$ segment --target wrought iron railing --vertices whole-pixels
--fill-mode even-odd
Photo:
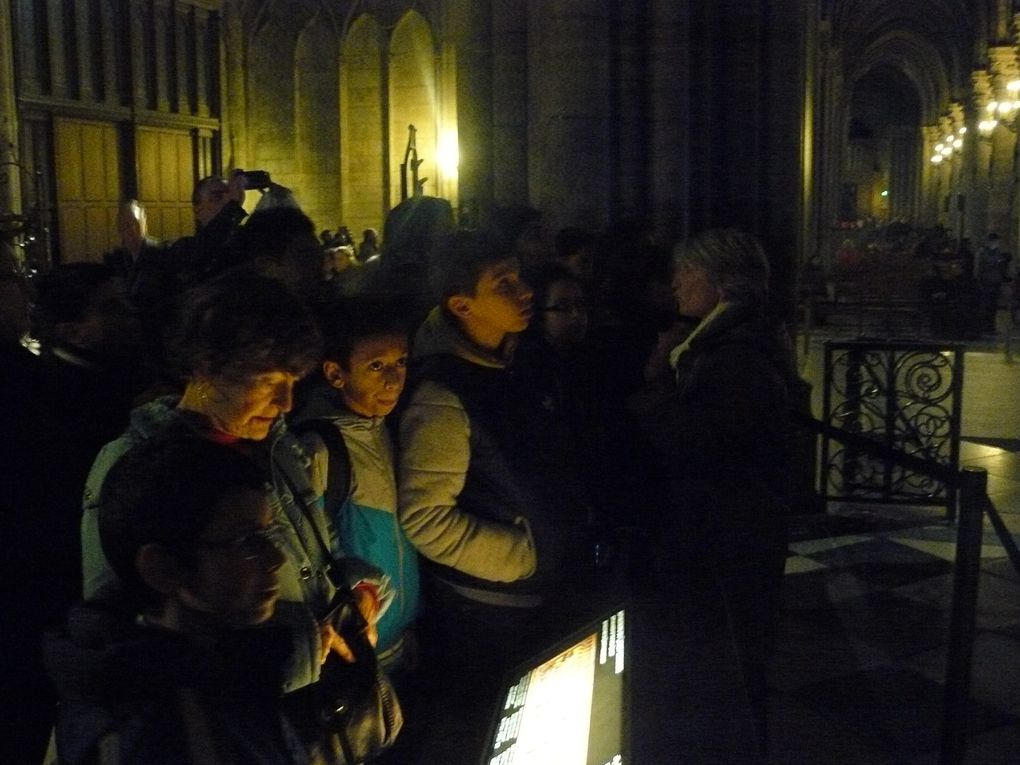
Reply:
[[[971,674],[976,630],[976,618],[984,517],[988,518],[1015,570],[1020,574],[1020,549],[987,494],[987,472],[982,469],[956,470],[954,466],[892,447],[872,434],[855,433],[804,414],[793,412],[795,420],[824,438],[837,442],[874,461],[925,476],[947,488],[947,496],[954,496],[958,508],[955,558],[948,647],[946,660],[944,702],[939,757],[939,765],[963,765],[966,755],[967,733],[969,726]]]
[[[964,356],[963,346],[860,340],[830,341],[825,344],[823,402],[823,421],[841,431],[866,437],[871,442],[947,467],[955,467],[959,458]],[[821,456],[822,494],[826,500],[862,500],[870,502],[946,506],[951,517],[955,503],[955,486],[933,476],[930,471],[909,468],[898,462],[874,457],[870,452],[844,442],[823,436]]]

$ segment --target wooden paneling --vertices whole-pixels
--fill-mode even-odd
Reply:
[[[191,131],[162,128],[139,127],[136,132],[139,181],[139,200],[146,208],[150,234],[161,239],[172,239],[194,233],[194,219],[191,204],[191,194],[194,183],[194,145]]]
[[[116,126],[112,123],[58,118],[54,120],[54,145],[58,218],[59,244],[63,261],[101,260],[102,254],[117,244],[115,220],[120,197],[120,169]]]

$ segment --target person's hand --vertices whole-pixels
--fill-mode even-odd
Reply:
[[[237,202],[243,206],[245,199],[245,186],[246,182],[243,170],[235,169],[230,172],[227,182],[228,189],[227,198]]]
[[[656,345],[650,353],[643,372],[646,383],[659,383],[672,380],[672,370],[669,363],[669,357],[672,350],[677,346],[690,334],[691,328],[689,324],[676,319],[669,328],[658,333]]]
[[[349,663],[353,663],[356,659],[355,655],[348,643],[336,628],[334,621],[337,616],[333,615],[320,625],[320,663],[324,663],[331,652],[335,652],[340,658]],[[370,644],[373,648],[378,644],[378,634],[377,622],[379,607],[379,601],[372,587],[368,585],[359,585],[352,590],[360,612],[366,624],[365,634]]]

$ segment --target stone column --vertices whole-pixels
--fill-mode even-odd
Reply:
[[[528,25],[528,0],[495,0],[492,4],[492,141],[493,195],[495,204],[524,203],[528,202]]]
[[[14,84],[14,58],[13,31],[10,0],[0,0],[0,163],[18,162],[18,115]],[[0,170],[0,214],[20,213],[22,210],[20,188],[20,176],[18,168],[13,165],[4,165]],[[1,261],[7,256],[0,253],[0,268],[7,266]]]
[[[532,204],[544,212],[550,229],[572,224],[601,230],[609,219],[611,172],[609,161],[610,74],[609,69],[609,0],[529,0],[528,33],[528,195]]]
[[[649,205],[657,239],[667,246],[688,232],[690,224],[690,64],[688,53],[690,14],[690,0],[651,0],[647,35],[648,101],[647,113]]]
[[[147,53],[154,61],[155,65],[156,93],[155,108],[165,112],[170,111],[171,107],[170,93],[172,88],[176,89],[176,83],[169,65],[174,56],[170,44],[171,37],[170,26],[173,22],[174,18],[169,0],[155,0],[153,7],[153,24],[155,32],[155,49]]]
[[[493,90],[494,78],[491,3],[465,2],[457,7],[461,18],[457,36],[459,54],[457,58],[457,123],[460,151],[458,220],[462,225],[477,226],[481,220],[487,219],[493,199],[494,154],[502,149],[495,144],[493,137],[494,120],[501,117],[493,113]]]
[[[610,60],[612,87],[609,128],[610,169],[612,180],[610,191],[610,209],[613,214],[626,218],[645,218],[648,214],[649,188],[647,130],[649,115],[649,96],[647,82],[646,51],[648,43],[649,23],[646,3],[612,3],[610,26],[611,45]]]
[[[973,157],[972,161],[971,200],[968,226],[972,243],[976,246],[982,241],[987,228],[989,189],[991,181],[990,175],[991,141],[988,131],[981,128],[988,118],[987,104],[991,101],[991,81],[988,72],[984,70],[977,70],[972,73],[972,118],[969,122],[967,136]]]
[[[847,140],[843,107],[844,99],[844,85],[841,50],[832,45],[831,30],[828,24],[823,24],[819,31],[820,57],[820,98],[817,149],[820,166],[819,177],[820,209],[818,215],[818,245],[822,266],[827,269],[831,268],[833,255],[836,249],[833,225],[838,220],[843,178],[843,158]]]

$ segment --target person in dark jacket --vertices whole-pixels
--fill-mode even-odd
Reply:
[[[58,760],[66,765],[115,763],[156,765],[240,762],[278,765],[307,762],[305,751],[279,710],[280,687],[292,641],[286,631],[269,625],[280,591],[278,572],[285,559],[273,540],[268,475],[235,449],[202,438],[183,428],[151,440],[121,458],[105,481],[99,524],[100,537],[119,582],[73,609],[65,630],[48,637],[46,664],[62,700],[53,739]]]
[[[664,500],[659,507],[659,570],[667,590],[687,599],[695,613],[707,610],[724,611],[728,617],[760,737],[764,740],[765,702],[765,668],[779,612],[779,598],[786,552],[785,513],[789,495],[790,452],[789,395],[796,381],[791,351],[782,333],[765,318],[770,267],[756,238],[736,230],[709,230],[676,247],[674,289],[680,314],[699,321],[687,338],[669,352],[669,364],[675,376],[662,391],[662,397],[647,396],[636,409],[659,456]]]
[[[567,575],[582,556],[586,518],[584,503],[550,457],[564,452],[551,442],[556,430],[547,426],[553,413],[541,405],[544,399],[516,376],[512,361],[518,333],[526,328],[532,316],[532,289],[520,278],[518,258],[500,241],[481,231],[457,231],[442,241],[434,252],[430,273],[438,303],[415,336],[410,374],[413,390],[399,425],[398,491],[400,520],[408,538],[423,558],[426,609],[423,615],[423,643],[438,653],[432,661],[440,696],[457,708],[456,730],[482,733],[500,676],[539,643],[566,632],[558,605],[568,598]],[[430,753],[424,761],[460,762],[457,752]]]

